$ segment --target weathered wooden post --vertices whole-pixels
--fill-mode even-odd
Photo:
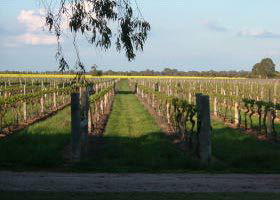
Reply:
[[[4,86],[5,90],[8,89],[7,88],[7,82],[5,80],[5,88]],[[8,97],[7,96],[7,92],[5,91],[4,94],[4,98]]]
[[[105,114],[104,113],[104,100],[102,96],[100,103],[100,107],[101,115]]]
[[[81,134],[81,148],[82,154],[85,154],[87,152],[87,148],[89,133],[88,124],[89,126],[89,96],[91,92],[90,91],[90,87],[85,87],[80,91],[82,92],[81,101],[81,122],[80,126]]]
[[[81,120],[80,111],[80,97],[79,93],[72,93],[71,96],[71,132],[72,140],[71,138],[72,160],[75,161],[79,161],[81,156],[81,137],[80,124]]]
[[[56,109],[57,109],[57,105],[56,96],[56,92],[54,90],[53,95],[53,108]]]
[[[217,97],[214,97],[214,101],[213,104],[214,102],[213,108],[213,112],[215,117],[218,117],[218,102]]]
[[[93,130],[92,129],[92,114],[91,109],[89,106],[88,115],[88,131],[89,135]]]
[[[273,120],[272,109],[274,108],[270,107],[269,108],[267,114],[267,136],[269,140],[273,140],[273,127],[272,129],[273,124]],[[271,102],[271,90],[269,90],[269,102]]]
[[[63,106],[65,103],[65,96],[66,95],[62,94],[62,100]],[[63,81],[63,85],[62,87],[64,90],[65,86],[65,83]]]
[[[237,100],[235,103],[234,110],[234,115],[235,113],[234,118],[235,126],[236,124],[239,128],[240,124],[240,114],[239,103]]]
[[[44,95],[42,95],[40,99],[41,111],[41,113],[44,113]]]
[[[23,114],[24,122],[28,121],[27,120],[27,104],[25,100],[23,103]],[[25,96],[26,94],[26,85],[24,85],[24,87],[23,92]]]
[[[167,121],[169,125],[171,122],[171,113],[170,115],[171,103],[169,102],[168,101],[166,105],[167,115]]]
[[[196,142],[196,153],[199,158],[200,156],[199,149],[200,145],[199,136],[201,124],[201,119],[200,114],[201,116],[200,108],[201,110],[200,106],[200,102],[199,100],[202,95],[201,93],[197,93],[196,95],[195,93],[196,99],[195,98],[196,102],[197,118],[197,127]]]
[[[267,136],[269,140],[273,140],[273,136],[272,121],[273,121],[272,118],[273,120],[272,114],[272,110],[270,107],[267,113]]]
[[[192,102],[192,95],[190,91],[189,94],[188,100],[189,102],[187,103],[191,104]]]
[[[210,105],[209,96],[203,95],[199,94],[201,95],[197,95],[198,108],[199,128],[198,134],[199,144],[199,157],[201,161],[209,163],[211,160],[212,149],[211,146],[211,128],[210,109]]]

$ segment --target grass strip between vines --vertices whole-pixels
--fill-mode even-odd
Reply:
[[[33,125],[18,133],[8,137],[0,141],[0,169],[16,169],[20,170],[37,169],[59,169],[63,171],[94,172],[150,172],[154,173],[165,172],[175,173],[180,172],[195,172],[232,173],[236,172],[245,173],[280,173],[280,145],[257,140],[252,136],[240,133],[236,130],[226,127],[222,122],[212,121],[213,132],[212,143],[213,155],[219,162],[214,162],[209,166],[203,166],[196,160],[191,158],[185,153],[179,150],[160,129],[153,118],[129,89],[127,80],[123,80],[117,85],[118,93],[115,98],[112,111],[103,138],[96,151],[87,159],[82,160],[81,162],[67,167],[64,166],[63,151],[66,145],[70,143],[70,107],[59,112],[54,116]]]

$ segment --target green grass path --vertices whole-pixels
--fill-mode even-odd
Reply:
[[[63,150],[66,144],[70,143],[70,108],[68,107],[61,111],[60,111],[55,115],[43,121],[35,123],[24,130],[1,140],[0,141],[0,168],[15,169],[22,170],[31,168],[31,169],[55,167],[59,165],[63,164]]]
[[[18,133],[4,139],[0,141],[0,169],[17,169],[21,170],[38,169],[57,169],[86,172],[187,172],[213,172],[230,173],[234,172],[251,173],[280,173],[280,144],[270,144],[264,141],[259,141],[248,135],[240,133],[236,130],[226,127],[222,122],[212,121],[213,132],[212,139],[212,149],[213,155],[218,162],[213,162],[211,166],[207,167],[203,166],[196,160],[192,159],[170,142],[172,141],[163,134],[153,118],[145,109],[135,96],[129,89],[127,80],[123,80],[117,85],[118,93],[115,98],[111,115],[110,115],[104,135],[99,143],[97,142],[93,150],[90,155],[79,163],[66,167],[63,157],[63,151],[66,145],[70,143],[70,108],[66,108],[55,115],[43,121],[37,123]]]
[[[118,93],[115,98],[112,111],[108,121],[101,146],[97,152],[93,152],[92,158],[85,164],[82,166],[87,166],[89,170],[116,172],[156,171],[178,169],[182,170],[187,167],[190,162],[182,152],[163,134],[153,118],[138,100],[134,94],[130,91],[127,80],[122,80],[117,86]]]
[[[135,95],[131,93],[130,89],[126,81],[122,81],[118,86],[117,89],[119,92],[115,99],[113,106],[112,112],[107,125],[106,130],[104,135],[107,137],[110,136],[126,137],[135,138],[140,137],[146,135],[150,133],[160,132],[160,129],[155,122],[153,118],[144,108],[137,99]]]

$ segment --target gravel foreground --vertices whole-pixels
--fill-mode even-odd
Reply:
[[[260,175],[238,174],[222,174],[218,175],[198,174],[142,174],[138,173],[130,174],[110,174],[106,173],[90,174],[64,173],[42,172],[16,172],[0,171],[0,191],[32,191],[61,192],[280,192],[280,175]]]

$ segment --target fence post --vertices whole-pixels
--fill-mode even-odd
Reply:
[[[23,103],[23,116],[25,123],[27,120],[27,104],[25,100]],[[25,96],[26,94],[26,85],[24,85],[24,87],[23,92]]]
[[[218,104],[217,97],[214,97],[214,103],[213,108],[214,116],[217,117],[218,117]]]
[[[71,96],[71,132],[72,138],[71,142],[72,154],[72,160],[75,161],[79,161],[81,156],[81,141],[80,124],[81,120],[80,111],[80,99],[79,101],[80,94],[78,93],[72,93]]]
[[[267,135],[269,140],[272,140],[273,138],[272,122],[272,111],[270,107],[267,113]]]
[[[169,125],[171,122],[171,116],[170,112],[171,106],[170,102],[167,102],[166,106],[167,114],[167,121]]]
[[[273,130],[272,125],[273,127],[273,122],[272,109],[274,108],[269,107],[267,114],[267,134],[268,140],[273,140]],[[269,89],[269,102],[271,102],[271,89]]]
[[[44,113],[44,95],[42,95],[40,100],[41,108],[41,113]]]
[[[92,93],[92,89],[91,86],[88,86],[84,88],[83,87],[82,92],[81,100],[82,106],[81,110],[82,116],[81,128],[82,144],[82,153],[85,154],[87,153],[88,140],[89,134],[91,131],[91,117],[90,112],[89,97]]]
[[[189,93],[189,96],[188,99],[190,105],[192,102],[192,95],[190,91]]]
[[[234,109],[235,117],[234,122],[235,120],[235,125],[240,126],[240,118],[239,103],[237,102],[235,102],[235,108]]]
[[[199,141],[199,157],[201,160],[201,161],[209,163],[211,160],[211,128],[210,109],[210,105],[209,96],[203,95],[199,95],[198,98],[198,105],[199,111],[198,109],[199,127],[198,137]]]
[[[200,105],[200,100],[199,100],[202,95],[201,93],[198,93],[194,96],[196,96],[196,102],[197,118],[197,127],[196,142],[196,153],[198,157],[200,157],[199,148],[200,144],[199,141],[200,143],[199,139],[199,135],[201,124],[201,119],[200,114],[201,116]]]
[[[62,100],[63,106],[65,103],[65,96],[66,95],[62,94]],[[63,85],[62,87],[64,90],[65,86],[65,83],[63,81]]]

